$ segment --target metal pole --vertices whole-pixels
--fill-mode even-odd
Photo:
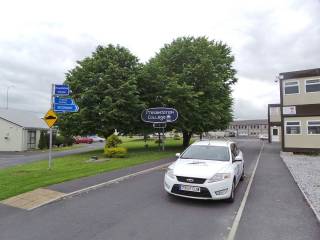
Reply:
[[[164,152],[165,148],[165,142],[164,144],[165,138],[165,137],[164,133],[165,135],[164,131],[164,127],[161,129],[163,130],[163,134],[162,145],[162,149]]]
[[[50,138],[49,143],[49,167],[48,165],[49,171],[51,169],[52,155],[52,126],[50,129],[50,136],[49,140]]]
[[[51,169],[52,161],[52,127],[50,127],[50,131],[49,144],[49,165],[48,163],[49,167],[48,165],[49,170]],[[54,88],[54,84],[52,84],[51,91],[50,107],[51,111],[53,108],[53,98],[54,92],[53,94]]]
[[[158,142],[159,151],[161,151],[161,140],[160,135],[160,131],[158,128],[158,138],[159,144]]]

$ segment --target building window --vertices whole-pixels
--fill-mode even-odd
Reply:
[[[320,79],[317,79],[313,80],[306,80],[305,84],[306,86],[306,91],[307,93],[312,92],[319,92],[320,90]]]
[[[27,148],[30,149],[35,149],[36,147],[36,131],[28,131],[27,134]]]
[[[286,122],[286,134],[293,135],[302,133],[301,132],[301,122],[299,121],[290,121]]]
[[[308,121],[307,124],[308,130],[308,134],[312,135],[315,134],[320,134],[320,121]]]
[[[288,82],[285,82],[284,87],[284,92],[286,95],[291,94],[298,94],[299,92],[299,85],[298,81],[292,81]]]

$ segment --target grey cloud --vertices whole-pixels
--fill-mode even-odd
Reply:
[[[93,51],[96,45],[95,40],[85,35],[80,35],[78,40],[71,40],[66,37],[48,33],[39,33],[36,37],[27,35],[18,40],[12,41],[0,41],[0,94],[0,98],[5,100],[6,91],[6,87],[10,85],[15,85],[10,91],[10,106],[18,108],[44,112],[48,105],[50,92],[51,83],[58,83],[64,80],[66,72],[75,65],[76,60],[82,59]],[[6,103],[1,104],[2,101],[0,100],[0,107],[6,106]]]
[[[287,8],[291,8],[297,11],[303,11],[309,16],[311,20],[309,25],[301,31],[289,34],[284,34],[277,28],[278,22],[274,12],[270,10],[263,10],[254,14],[249,14],[248,16],[252,25],[245,33],[252,39],[241,49],[237,58],[237,65],[239,72],[239,76],[266,81],[272,82],[278,73],[297,70],[320,67],[320,54],[316,54],[320,52],[320,18],[319,20],[320,5],[319,1],[295,1]]]
[[[250,119],[266,119],[267,117],[267,104],[265,104],[259,107],[257,107],[253,104],[251,100],[237,99],[235,99],[235,102],[233,108],[234,119],[245,119],[243,120]]]

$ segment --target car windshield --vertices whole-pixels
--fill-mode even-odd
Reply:
[[[199,159],[206,160],[225,161],[229,161],[230,157],[229,155],[229,151],[228,147],[224,146],[220,146],[200,145],[192,145],[182,154],[180,158],[183,159]]]

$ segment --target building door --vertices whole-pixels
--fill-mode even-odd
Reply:
[[[271,127],[271,132],[272,142],[278,142],[280,141],[279,132],[279,128],[277,127]]]
[[[30,149],[35,149],[36,147],[36,131],[32,131],[30,129],[27,133],[27,147],[28,151]]]

